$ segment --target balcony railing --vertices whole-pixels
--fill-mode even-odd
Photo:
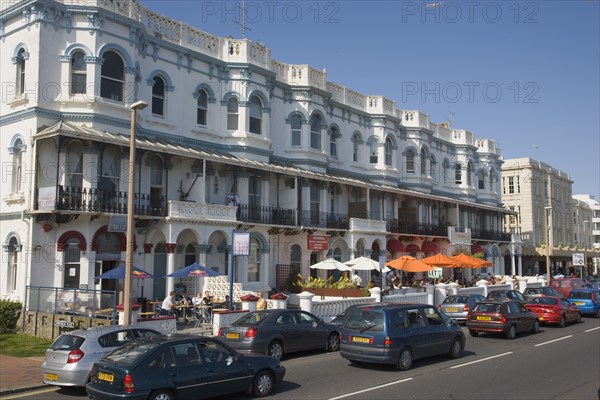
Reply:
[[[55,204],[55,210],[64,210],[88,212],[101,212],[117,214],[127,214],[128,192],[112,191],[90,188],[85,188],[59,185],[57,188],[57,196]],[[152,216],[166,216],[166,205],[164,196],[157,198],[153,197],[149,194],[139,193],[135,193],[134,212],[137,215]]]
[[[471,229],[471,234],[473,239],[485,240],[500,241],[511,242],[511,237],[509,233],[500,232],[487,230]]]
[[[395,220],[397,219],[387,220],[386,228],[388,232],[394,233],[407,234],[419,235],[442,236],[447,236],[447,225],[439,225],[420,223],[411,223]]]
[[[300,212],[301,218],[300,225],[314,227],[333,229],[348,230],[349,228],[349,219],[347,214],[342,214],[323,212],[317,212],[308,210],[304,210]]]
[[[237,216],[238,221],[266,224],[277,225],[296,226],[296,211],[292,209],[285,209],[276,207],[264,206],[253,206],[246,204],[239,204]]]

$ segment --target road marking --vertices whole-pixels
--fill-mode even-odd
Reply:
[[[508,352],[489,357],[474,361],[462,364],[456,365],[449,368],[452,369],[453,369],[462,367],[481,362],[485,361],[499,357],[511,354],[514,352],[510,351],[512,352]]]
[[[354,392],[339,396],[328,399],[329,400],[334,400],[341,399],[347,397],[349,397],[367,392],[389,386],[409,381],[413,379],[414,378],[408,378],[398,381],[392,382],[385,384]]]
[[[589,332],[600,329],[600,327],[597,327],[593,328],[583,331],[587,333],[588,332]]]
[[[2,400],[5,400],[14,399],[26,397],[34,395],[39,394],[47,393],[56,391],[57,389],[56,387],[52,387],[50,388],[33,391],[29,391],[18,394],[10,395],[12,396],[1,397]]]
[[[545,345],[551,343],[555,342],[572,337],[574,335],[569,335],[564,337],[563,337],[549,341],[537,344],[533,347],[537,347]]]

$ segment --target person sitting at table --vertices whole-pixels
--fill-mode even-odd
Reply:
[[[212,306],[213,304],[213,297],[211,296],[209,291],[205,291],[205,295],[202,300],[203,305],[208,306]]]
[[[161,315],[174,315],[179,318],[177,311],[174,307],[176,303],[175,299],[176,293],[175,291],[171,291],[167,297],[163,300],[161,307]]]
[[[192,297],[192,302],[195,307],[202,305],[202,301],[203,299],[202,294],[201,292],[197,292],[196,296],[193,299]]]
[[[183,292],[181,297],[178,302],[178,306],[179,305],[185,306],[181,308],[185,321],[188,322],[191,317],[192,311],[192,299],[188,296],[186,292]]]

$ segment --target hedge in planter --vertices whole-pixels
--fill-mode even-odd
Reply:
[[[9,334],[16,333],[17,329],[17,324],[22,308],[22,304],[19,302],[15,302],[7,300],[0,300],[0,334]]]

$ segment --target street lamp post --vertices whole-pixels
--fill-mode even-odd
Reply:
[[[130,145],[128,194],[126,246],[126,261],[124,285],[124,325],[131,325],[131,308],[132,274],[133,266],[134,242],[133,227],[134,229],[134,214],[135,192],[134,180],[135,176],[134,167],[135,169],[135,151],[136,129],[136,120],[137,110],[142,110],[149,105],[143,101],[137,101],[131,105]]]
[[[590,221],[589,220],[585,220],[583,221],[584,227],[584,257],[583,270],[584,268],[586,274],[588,275],[591,273],[588,271],[587,256],[588,234],[588,230],[587,228]],[[583,271],[582,269],[580,277],[583,278]]]
[[[550,242],[549,225],[548,220],[550,213],[551,207],[548,206],[544,208],[545,212],[545,222],[544,227],[545,225],[546,243],[546,279],[548,285],[549,283],[551,278],[550,257]]]

